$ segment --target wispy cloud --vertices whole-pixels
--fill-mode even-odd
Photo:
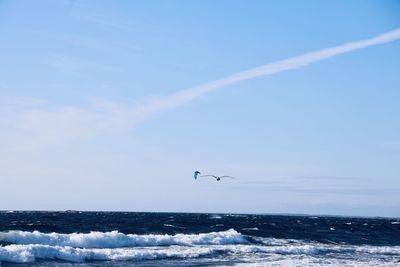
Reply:
[[[47,32],[46,31],[38,30],[27,29],[22,31],[31,36],[38,36],[42,39],[44,39],[48,42],[52,42],[63,43],[77,47],[89,50],[96,50],[112,54],[118,54],[122,55],[133,54],[137,54],[144,51],[144,48],[133,44],[129,42],[120,41],[113,39],[101,38],[84,35]]]
[[[224,78],[212,81],[195,87],[180,91],[176,93],[159,99],[153,103],[141,109],[149,114],[157,111],[177,107],[192,101],[197,98],[209,92],[247,80],[259,77],[272,75],[278,73],[303,67],[332,57],[369,47],[394,41],[400,39],[400,28],[397,29],[372,38],[354,42],[352,42],[329,48],[278,61],[231,75]]]
[[[75,76],[82,77],[85,75],[85,71],[89,70],[94,69],[105,71],[120,71],[122,70],[115,66],[106,65],[95,61],[90,60],[86,60],[79,57],[75,57],[67,55],[53,54],[46,59],[46,63],[53,69],[66,74],[71,74]]]
[[[3,97],[5,98],[0,98],[0,110],[14,109],[16,108],[25,107],[29,107],[38,106],[44,103],[45,102],[41,99],[29,97],[12,97],[14,98],[7,97],[9,98]]]
[[[341,176],[333,176],[325,175],[321,175],[319,176],[305,176],[299,177],[296,179],[303,181],[327,181],[325,180],[334,181],[351,181],[358,180],[361,178],[359,177]],[[363,179],[365,179],[364,177]]]
[[[272,75],[278,73],[299,68],[336,56],[353,51],[394,41],[400,39],[400,28],[369,39],[348,43],[275,62],[241,72],[169,95],[153,98],[144,104],[131,106],[126,104],[96,101],[86,108],[70,106],[62,107],[51,110],[43,110],[37,107],[33,109],[31,106],[23,107],[19,104],[18,110],[14,109],[0,110],[0,125],[6,117],[7,124],[14,123],[16,129],[22,128],[27,132],[31,131],[44,142],[50,140],[54,142],[62,142],[71,138],[92,136],[104,132],[128,129],[140,121],[147,119],[154,113],[175,108],[189,103],[207,93],[247,80],[259,77]],[[74,60],[56,57],[51,62],[55,67],[68,70],[74,70],[81,65]]]
[[[77,17],[76,18],[90,22],[104,26],[118,29],[122,30],[126,30],[128,31],[132,30],[132,28],[127,26],[120,23],[115,22],[98,17],[90,15],[80,15],[78,14],[73,16]]]
[[[89,105],[84,108],[73,106],[51,107],[44,102],[40,103],[37,99],[33,106],[32,100],[27,98],[16,101],[11,101],[8,99],[0,100],[0,103],[16,103],[13,105],[4,106],[0,110],[0,127],[4,130],[0,132],[0,143],[4,148],[9,144],[9,140],[18,139],[18,142],[12,142],[12,147],[16,149],[34,148],[46,145],[61,145],[67,141],[85,138],[91,138],[100,134],[109,134],[124,131],[135,123],[140,116],[134,113],[135,111],[124,105],[95,99],[91,101]]]
[[[106,52],[119,53],[123,54],[132,53],[137,53],[143,51],[142,47],[132,45],[128,43],[121,42],[108,40],[103,40],[92,38],[85,37],[81,36],[65,35],[64,36],[60,35],[59,37],[55,36],[59,40],[70,44],[88,49],[94,49]]]

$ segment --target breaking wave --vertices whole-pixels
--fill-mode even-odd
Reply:
[[[117,231],[107,232],[74,233],[70,234],[50,233],[43,233],[36,231],[32,232],[22,231],[16,231],[0,232],[0,242],[6,242],[14,244],[35,244],[55,246],[66,246],[82,248],[109,248],[154,246],[189,245],[217,245],[240,244],[248,244],[247,240],[243,235],[232,229],[226,231],[195,234],[183,234],[169,235],[165,234],[161,235],[151,234],[146,235],[124,234]]]
[[[172,247],[161,249],[150,248],[142,249],[135,248],[93,249],[66,247],[43,245],[10,245],[5,247],[0,247],[0,262],[2,261],[20,263],[33,262],[38,259],[55,260],[60,260],[72,262],[79,262],[99,260],[133,260],[137,261],[142,260],[149,260],[173,258],[194,258],[209,255],[215,253],[215,248],[199,247]]]
[[[263,260],[272,256],[288,255],[290,257],[313,257],[317,258],[335,255],[344,256],[356,260],[360,258],[371,260],[386,260],[390,261],[400,256],[400,246],[340,245],[285,239],[247,237],[232,229],[231,229],[226,231],[195,234],[158,235],[152,234],[144,235],[124,234],[117,231],[107,232],[74,233],[69,234],[16,231],[0,232],[0,244],[4,243],[0,248],[0,261],[20,263],[34,262],[36,260],[60,260],[70,262],[101,261],[115,260],[122,261],[133,261],[171,259],[192,259],[204,257],[211,257],[216,255],[233,256],[240,258],[248,258]]]
[[[76,248],[68,246],[56,246],[33,244],[28,245],[9,245],[4,247],[0,247],[0,261],[20,263],[33,262],[38,259],[47,260],[61,260],[71,262],[100,261],[112,260],[125,261],[135,261],[165,259],[188,259],[211,256],[212,255],[235,255],[241,257],[251,257],[271,255],[286,255],[313,256],[326,254],[355,255],[362,253],[370,254],[372,259],[378,257],[386,256],[390,258],[400,255],[400,247],[348,246],[344,247],[340,246],[332,246],[320,244],[310,245],[311,244],[278,246],[244,245],[207,245],[185,246],[151,247],[100,248]]]

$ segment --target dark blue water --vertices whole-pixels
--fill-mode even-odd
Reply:
[[[319,266],[323,265],[338,266],[400,266],[400,219],[308,216],[218,214],[166,213],[100,212],[71,212],[0,212],[0,260],[4,266],[163,266],[271,266]]]

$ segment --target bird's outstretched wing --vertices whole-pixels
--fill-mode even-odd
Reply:
[[[218,179],[218,177],[214,175],[202,175],[199,177],[212,177],[216,179]]]
[[[226,178],[237,179],[235,177],[225,175],[223,176],[218,177],[220,178]]]

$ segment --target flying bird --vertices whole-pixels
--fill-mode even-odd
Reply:
[[[225,175],[221,176],[211,175],[199,175],[202,173],[199,171],[195,171],[194,174],[194,178],[196,179],[200,177],[211,177],[216,179],[216,181],[220,181],[223,177],[224,178],[236,179],[236,178],[231,176]]]

